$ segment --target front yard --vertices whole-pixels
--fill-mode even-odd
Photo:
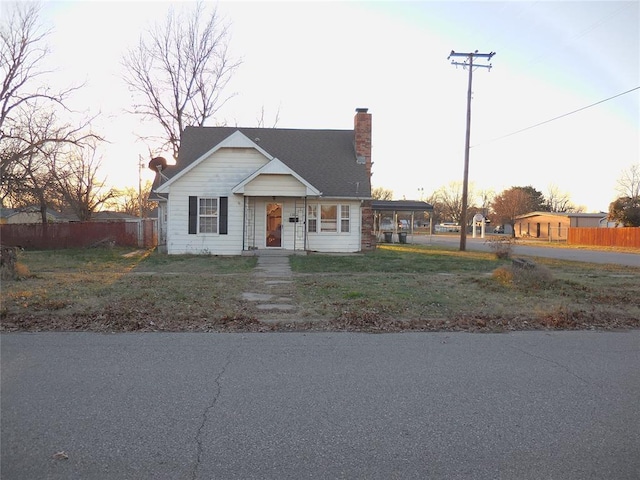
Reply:
[[[294,284],[295,322],[288,317],[278,321],[265,322],[253,303],[243,299],[241,293],[250,288],[256,257],[168,256],[152,252],[118,248],[22,252],[19,257],[18,280],[2,280],[0,326],[2,331],[224,331],[363,331],[376,332],[418,330],[508,331],[546,328],[557,329],[623,329],[640,328],[640,268],[538,259],[533,269],[514,269],[508,259],[499,260],[491,253],[465,252],[432,246],[383,245],[370,254],[346,256],[314,255],[290,257]]]

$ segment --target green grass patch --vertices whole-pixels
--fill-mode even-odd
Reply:
[[[290,260],[293,271],[299,273],[382,273],[386,272],[393,273],[461,272],[486,272],[505,262],[496,258],[491,253],[477,252],[462,252],[442,247],[415,245],[381,245],[375,251],[363,254],[345,255],[313,254],[306,256],[293,256]]]

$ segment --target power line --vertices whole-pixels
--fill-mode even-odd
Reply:
[[[470,148],[473,148],[482,145],[488,144],[523,132],[554,121],[579,112],[600,104],[611,100],[634,91],[640,89],[640,86],[636,87],[608,98],[599,101],[589,105],[553,118],[519,130],[499,137],[493,139],[488,141],[479,143],[471,146]]]

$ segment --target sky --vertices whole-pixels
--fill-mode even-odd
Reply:
[[[532,186],[546,195],[551,187],[570,195],[572,202],[590,212],[607,211],[609,203],[617,197],[616,184],[623,171],[640,161],[640,1],[539,1],[465,2],[432,2],[334,1],[312,2],[231,1],[212,3],[230,24],[232,55],[243,60],[226,91],[235,94],[209,123],[255,127],[264,108],[266,125],[282,128],[325,129],[352,129],[356,107],[367,107],[373,119],[373,186],[393,190],[394,199],[426,199],[437,189],[462,180],[464,168],[468,70],[450,64],[449,52],[495,52],[491,69],[474,69],[469,180],[472,190],[500,192],[513,186]],[[138,186],[140,157],[148,161],[148,148],[136,137],[152,128],[126,112],[132,100],[123,82],[121,60],[127,49],[134,46],[145,29],[165,19],[170,2],[75,1],[67,2],[46,1],[41,20],[50,29],[52,85],[86,82],[73,100],[74,108],[101,115],[93,124],[110,142],[103,150],[103,170],[111,186]],[[153,178],[147,168],[142,170],[142,181]],[[190,7],[190,2],[173,2],[175,8]]]

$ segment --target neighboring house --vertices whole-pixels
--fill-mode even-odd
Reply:
[[[609,226],[606,213],[599,213],[595,214],[587,213],[565,213],[545,212],[535,211],[516,217],[514,228],[516,237],[530,237],[551,240],[567,240],[568,230],[571,227],[605,227]]]
[[[609,222],[607,213],[602,212],[598,213],[569,213],[568,215],[570,222],[570,227],[579,227],[602,228],[606,228],[615,227],[615,222]]]
[[[171,254],[196,254],[237,255],[257,249],[276,249],[327,252],[357,252],[374,248],[373,215],[371,208],[371,115],[365,107],[356,110],[353,130],[318,130],[228,127],[187,127],[182,134],[180,151],[176,165],[168,165],[163,161],[152,160],[149,167],[158,169],[150,199],[158,201],[159,248]]]
[[[13,208],[4,208],[0,209],[0,224],[27,224],[42,223],[42,215],[39,206],[29,206],[31,207]],[[63,215],[51,209],[46,210],[47,223],[66,221]]]
[[[109,211],[99,211],[92,213],[90,220],[94,222],[110,222],[115,221],[136,222],[141,219],[137,216],[121,212]]]

